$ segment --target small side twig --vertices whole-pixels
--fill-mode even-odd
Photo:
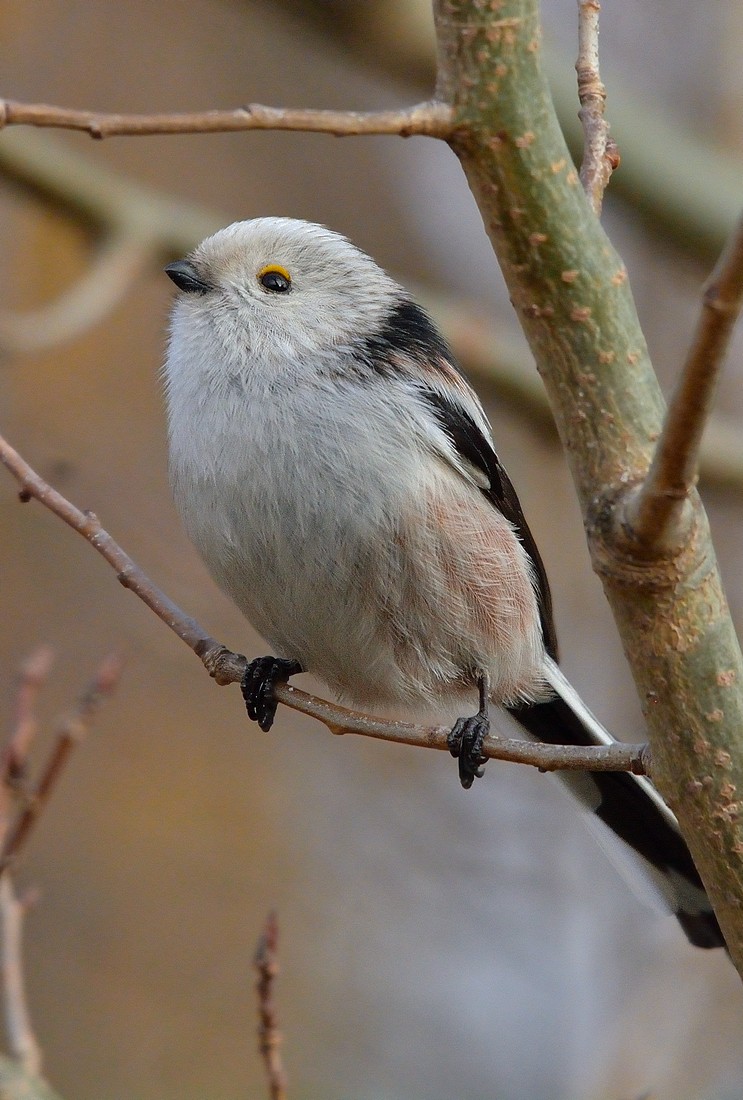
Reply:
[[[33,792],[29,796],[17,819],[6,831],[0,850],[0,878],[19,853],[45,806],[73,749],[84,737],[102,699],[113,691],[121,674],[122,662],[118,655],[112,654],[104,658],[91,682],[83,693],[75,709],[58,724],[54,745]]]
[[[283,130],[322,133],[338,136],[370,135],[427,136],[445,138],[450,135],[453,123],[453,110],[447,105],[436,102],[426,102],[398,110],[363,112],[301,108],[277,108],[254,103],[228,110],[212,110],[191,113],[123,114],[70,109],[46,104],[32,104],[6,100],[0,102],[0,126],[26,125],[84,131],[97,140],[112,136],[228,132],[256,130]]]
[[[114,569],[121,584],[133,591],[198,655],[203,651],[220,647],[215,639],[206,634],[195,620],[189,617],[154,584],[103,528],[95,514],[89,511],[83,512],[41,478],[9,443],[0,435],[0,460],[19,482],[21,486],[19,497],[24,502],[33,498],[37,500],[85,538]]]
[[[579,16],[578,39],[579,47],[576,65],[579,99],[581,106],[578,114],[583,128],[584,140],[583,160],[580,170],[581,183],[595,213],[600,215],[604,193],[612,173],[619,165],[618,149],[609,134],[609,126],[604,116],[606,93],[599,71],[599,50],[598,46],[600,5],[598,0],[578,0]]]
[[[43,1056],[32,1026],[26,996],[23,963],[22,938],[24,917],[37,897],[33,891],[20,898],[16,895],[8,868],[11,861],[17,855],[48,799],[74,743],[82,738],[102,697],[113,689],[119,677],[121,662],[115,655],[105,658],[72,714],[59,724],[54,746],[34,791],[26,800],[16,820],[11,824],[12,799],[18,794],[18,779],[24,773],[30,746],[38,725],[35,705],[39,691],[46,679],[52,662],[52,650],[43,645],[21,664],[10,736],[0,755],[0,797],[3,803],[0,818],[0,1000],[3,1009],[10,1053],[28,1078],[40,1076]]]
[[[14,714],[8,739],[0,751],[0,844],[10,815],[10,803],[17,783],[24,773],[31,744],[38,729],[36,706],[38,696],[48,677],[53,661],[53,652],[49,646],[41,645],[22,662],[19,669],[14,704]]]
[[[274,999],[274,983],[279,970],[277,949],[278,945],[278,922],[276,913],[272,911],[268,916],[256,949],[254,963],[258,976],[257,984],[259,1024],[258,1030],[259,1052],[265,1064],[270,1100],[287,1100],[287,1081],[280,1050],[283,1039],[279,1026]]]
[[[704,288],[701,313],[676,391],[673,395],[648,475],[627,508],[626,523],[635,542],[645,550],[677,543],[684,533],[683,519],[689,495],[696,483],[703,430],[709,417],[720,372],[732,332],[743,305],[743,216],[737,226]]]
[[[23,963],[22,939],[24,918],[32,903],[32,897],[18,899],[9,874],[0,875],[0,988],[10,1054],[29,1076],[39,1075],[42,1067],[42,1052],[32,1026],[26,996]],[[48,676],[53,660],[53,652],[49,646],[39,646],[20,666],[14,704],[14,714],[8,739],[0,752],[0,848],[9,832],[13,805],[19,779],[24,775],[31,744],[38,730],[36,707],[38,695]]]
[[[221,685],[240,681],[246,669],[246,658],[226,648],[202,629],[196,620],[188,616],[156,586],[105,530],[95,515],[81,511],[40,477],[9,443],[0,435],[0,461],[21,484],[20,499],[26,501],[35,498],[90,542],[115,570],[121,583],[139,597],[200,659],[211,676]],[[637,775],[648,774],[649,758],[647,747],[617,743],[611,746],[559,746],[508,740],[490,736],[481,750],[489,758],[530,764],[544,771],[563,769],[615,771],[630,771]],[[448,750],[448,727],[422,727],[407,723],[380,719],[335,705],[287,685],[279,685],[275,690],[277,701],[319,720],[335,734],[352,733],[415,746]],[[3,865],[0,851],[0,872]]]

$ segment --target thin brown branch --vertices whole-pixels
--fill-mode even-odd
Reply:
[[[41,478],[0,435],[0,460],[21,485],[20,498],[24,501],[35,498],[88,540],[116,571],[120,582],[146,603],[161,620],[198,655],[210,675],[221,685],[241,681],[246,667],[246,658],[227,649],[206,633],[194,619],[188,616],[156,586],[104,529],[92,512],[82,512]],[[546,771],[562,769],[621,771],[648,774],[649,761],[646,747],[619,743],[612,746],[554,746],[488,737],[482,751],[489,758],[530,764]],[[442,727],[422,727],[406,723],[379,719],[332,704],[287,685],[279,685],[274,692],[280,703],[323,722],[334,734],[351,733],[421,747],[447,749],[448,728]],[[0,850],[0,873],[7,861]]]
[[[51,665],[52,653],[48,647],[40,647],[21,666],[10,737],[0,757],[0,796],[2,800],[2,820],[0,824],[0,998],[3,1006],[10,1052],[27,1076],[31,1077],[40,1075],[42,1055],[31,1024],[25,989],[22,944],[23,920],[34,899],[33,893],[19,899],[15,892],[8,869],[46,804],[73,746],[83,737],[102,698],[113,690],[121,671],[121,662],[115,655],[105,658],[72,714],[59,724],[54,746],[33,794],[28,798],[14,823],[10,824],[10,796],[16,793],[14,782],[24,769],[31,741],[37,730],[35,706],[39,691],[46,679]]]
[[[9,874],[0,876],[0,959],[2,998],[10,1053],[28,1075],[35,1076],[40,1074],[42,1066],[42,1054],[32,1026],[26,998],[22,944],[23,922],[30,905],[29,901],[17,898]]]
[[[30,746],[38,728],[36,705],[39,693],[46,682],[53,662],[53,652],[50,646],[41,645],[24,660],[19,669],[14,706],[14,715],[8,740],[0,755],[0,782],[4,785],[11,785],[24,770]]]
[[[32,1026],[27,1003],[23,965],[22,936],[24,918],[32,902],[17,897],[9,874],[0,876],[0,997],[3,1007],[9,1051],[27,1075],[37,1075],[41,1072],[42,1054]],[[40,646],[27,657],[20,666],[14,703],[14,714],[8,739],[0,754],[0,848],[9,832],[14,797],[18,794],[17,782],[24,773],[31,744],[38,730],[36,707],[38,696],[47,679],[53,660],[53,652],[49,646]]]
[[[53,659],[52,649],[47,646],[40,646],[23,661],[19,670],[14,703],[14,712],[8,739],[0,751],[0,848],[3,843],[9,827],[19,780],[24,774],[30,746],[38,730],[36,707],[38,695],[48,676]]]
[[[577,73],[579,98],[581,106],[579,114],[584,136],[583,160],[580,170],[581,183],[595,213],[600,215],[604,193],[612,173],[619,163],[618,149],[609,135],[609,126],[604,116],[606,93],[599,71],[599,50],[598,46],[600,5],[598,0],[578,0],[579,16]]]
[[[486,738],[482,749],[483,755],[490,759],[530,765],[544,771],[571,770],[628,771],[638,775],[649,775],[650,759],[648,745],[619,743],[608,746],[580,746],[544,744],[490,735]],[[426,747],[443,751],[449,750],[448,739],[451,731],[449,726],[423,727],[395,720],[382,720],[325,702],[290,685],[279,685],[274,692],[280,702],[322,722],[335,734],[354,734],[417,747]]]
[[[251,104],[228,110],[213,110],[191,113],[123,114],[77,110],[43,104],[32,104],[7,100],[0,102],[0,126],[26,125],[83,131],[98,139],[112,136],[232,132],[255,130],[279,130],[324,133],[338,136],[371,135],[427,136],[445,138],[451,133],[452,114],[451,109],[437,102],[426,102],[399,110],[364,112],[294,108],[278,108],[257,104]]]
[[[17,857],[49,799],[73,750],[86,734],[102,700],[113,691],[121,674],[122,662],[118,656],[111,654],[102,660],[95,675],[72,712],[58,724],[52,750],[43,768],[35,788],[15,822],[7,831],[0,849],[0,879],[11,863]]]
[[[21,484],[20,499],[26,501],[35,498],[85,538],[115,570],[121,584],[132,589],[176,634],[199,655],[211,649],[219,649],[219,644],[204,632],[197,622],[189,617],[144,575],[142,571],[102,527],[96,516],[91,511],[82,512],[41,478],[0,435],[0,460]]]
[[[278,958],[278,922],[276,912],[270,912],[255,952],[254,964],[258,974],[257,986],[259,1021],[259,1052],[264,1061],[269,1089],[270,1100],[287,1100],[287,1079],[280,1051],[283,1037],[279,1028],[274,999],[274,983],[279,971]]]
[[[709,417],[720,372],[733,330],[743,304],[743,216],[704,288],[701,313],[679,382],[670,404],[649,473],[628,509],[627,522],[635,542],[644,549],[677,544],[684,536],[684,517],[689,496],[696,482],[703,430]]]

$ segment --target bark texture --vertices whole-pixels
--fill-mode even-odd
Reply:
[[[464,169],[549,396],[579,496],[594,565],[603,582],[640,695],[652,745],[654,780],[676,814],[713,902],[739,972],[743,973],[743,800],[743,662],[719,576],[704,512],[696,492],[691,494],[676,543],[661,549],[638,542],[627,519],[629,503],[649,468],[666,410],[637,316],[625,268],[586,200],[556,117],[542,67],[539,0],[435,0],[439,55],[438,98],[456,109],[456,131],[450,142]]]

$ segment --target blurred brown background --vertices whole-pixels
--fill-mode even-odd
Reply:
[[[121,688],[70,767],[18,875],[44,890],[29,923],[27,952],[31,1005],[49,1077],[64,1096],[80,1100],[231,1099],[266,1095],[256,1049],[252,954],[265,914],[278,907],[282,939],[278,998],[292,1099],[479,1100],[738,1097],[743,1089],[743,996],[725,955],[690,949],[672,919],[654,914],[636,902],[554,782],[528,770],[494,765],[468,795],[459,789],[453,763],[442,755],[330,737],[323,728],[283,710],[270,737],[248,724],[237,690],[216,689],[187,650],[116,579],[91,548],[35,503],[20,508],[12,480],[0,478],[0,664],[6,716],[17,662],[40,640],[54,644],[59,658],[41,709],[49,720],[69,702],[107,648],[123,649],[128,661]],[[429,94],[431,20],[425,3],[265,3],[218,0],[49,3],[7,0],[0,11],[3,92],[14,99],[123,111],[189,110],[248,102],[362,108],[394,106]],[[430,141],[266,134],[125,138],[98,143],[68,133],[53,140],[97,165],[199,206],[214,225],[270,212],[324,222],[348,235],[400,278],[481,303],[504,325],[512,324],[505,290],[459,167],[446,148]],[[5,355],[0,367],[1,428],[34,466],[81,507],[90,507],[153,579],[225,644],[254,655],[263,645],[212,583],[181,531],[167,487],[163,411],[158,380],[171,287],[154,260],[104,322],[44,353]],[[541,419],[488,391],[494,432],[549,567],[566,670],[598,713],[623,736],[642,736],[641,716],[599,584],[590,571],[571,485],[554,438]],[[611,119],[612,80],[633,92],[644,113],[659,113],[721,149],[739,150],[743,127],[743,20],[737,5],[605,3],[601,36]],[[711,259],[657,233],[631,204],[609,197],[604,220],[627,262],[654,359],[669,386],[694,322],[698,291]],[[34,309],[72,284],[88,263],[89,234],[75,221],[9,184],[0,189],[4,308]],[[732,608],[743,621],[740,488],[708,484],[706,494]],[[574,0],[544,0],[547,36],[571,78],[576,20]],[[729,426],[739,421],[742,344],[738,338],[718,401]],[[702,206],[715,181],[713,161],[698,181]]]

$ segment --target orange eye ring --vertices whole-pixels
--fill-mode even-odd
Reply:
[[[282,293],[291,289],[291,278],[290,274],[284,267],[274,264],[264,266],[258,273],[257,278],[260,284],[267,290],[274,293]]]

